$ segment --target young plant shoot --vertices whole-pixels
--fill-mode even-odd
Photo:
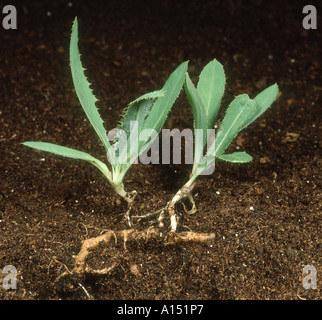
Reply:
[[[129,193],[124,190],[123,181],[125,175],[129,168],[137,159],[139,155],[149,148],[153,141],[153,137],[149,132],[154,132],[159,133],[166,119],[167,115],[178,96],[185,80],[185,76],[187,69],[187,62],[182,63],[170,76],[161,90],[148,93],[140,97],[131,103],[129,105],[118,128],[116,135],[112,138],[108,135],[103,125],[103,121],[96,106],[97,100],[90,88],[90,83],[87,81],[81,61],[78,46],[78,23],[76,17],[73,24],[70,45],[70,65],[74,86],[81,105],[86,115],[100,139],[105,149],[110,165],[110,169],[106,164],[87,153],[66,147],[46,142],[34,142],[30,141],[22,143],[29,147],[66,157],[84,160],[90,163],[96,167],[101,171],[118,194],[127,201],[129,208],[126,215],[130,226],[129,213],[134,199],[137,192],[133,191]]]
[[[175,213],[175,206],[177,202],[186,197],[190,200],[193,208],[189,211],[185,209],[186,212],[191,214],[196,211],[195,204],[191,195],[192,190],[198,177],[213,172],[216,161],[226,161],[236,163],[245,163],[251,161],[252,157],[245,152],[234,152],[230,154],[224,153],[232,141],[238,134],[242,130],[248,126],[267,110],[269,106],[273,103],[278,93],[278,86],[275,84],[267,88],[260,93],[252,100],[247,94],[243,94],[236,97],[227,108],[225,115],[213,140],[211,127],[212,128],[220,106],[225,86],[225,76],[223,67],[217,60],[213,60],[205,66],[200,75],[197,89],[193,84],[187,72],[184,85],[188,100],[192,108],[194,121],[193,125],[194,129],[194,162],[190,178],[176,194],[168,205],[168,211],[170,216],[171,230],[175,233],[177,226],[177,219]],[[163,215],[158,218],[162,224]]]

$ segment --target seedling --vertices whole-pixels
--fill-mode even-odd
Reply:
[[[185,210],[191,214],[197,210],[191,194],[191,192],[199,175],[205,174],[209,170],[214,171],[214,166],[216,161],[226,161],[236,163],[245,163],[251,161],[252,157],[245,152],[234,152],[230,154],[224,153],[232,141],[238,134],[238,133],[249,125],[265,112],[275,99],[278,93],[278,86],[275,84],[267,88],[260,93],[252,100],[247,94],[238,95],[228,107],[225,115],[214,138],[209,133],[212,128],[220,106],[225,86],[225,76],[223,67],[217,60],[213,60],[205,66],[200,75],[197,89],[193,84],[187,72],[186,76],[184,86],[190,104],[192,108],[194,121],[193,125],[194,129],[194,162],[190,178],[176,194],[168,205],[168,211],[170,215],[171,227],[172,232],[176,231],[177,225],[177,219],[175,213],[175,206],[177,202],[186,197],[190,200],[192,207],[191,211]],[[162,224],[163,215],[158,218]]]
[[[184,205],[185,212],[192,214],[196,211],[195,203],[191,194],[197,179],[202,175],[212,172],[217,161],[226,161],[236,163],[243,163],[251,161],[252,157],[245,152],[234,152],[229,154],[224,153],[238,133],[258,118],[274,101],[278,93],[278,86],[275,84],[269,87],[252,99],[246,94],[238,95],[230,104],[216,134],[212,135],[214,122],[219,110],[225,87],[225,76],[223,67],[218,61],[214,60],[207,64],[201,72],[197,88],[192,82],[187,72],[188,62],[182,63],[170,76],[161,90],[148,93],[141,96],[128,105],[114,135],[107,133],[103,125],[103,121],[96,107],[97,100],[92,91],[85,75],[81,61],[78,46],[78,25],[76,17],[73,25],[70,46],[70,63],[73,82],[81,105],[104,147],[110,164],[108,165],[85,152],[46,142],[23,142],[26,146],[40,150],[75,159],[85,160],[99,169],[120,196],[125,199],[128,204],[128,210],[125,215],[129,225],[131,227],[130,211],[137,191],[125,192],[123,181],[125,175],[133,163],[137,161],[138,157],[150,147],[163,126],[166,118],[172,106],[176,100],[183,86],[187,95],[193,114],[194,142],[193,165],[191,174],[188,180],[165,207],[156,212],[131,218],[141,218],[154,216],[159,214],[159,221],[162,226],[165,212],[169,213],[171,231],[169,235],[152,226],[143,230],[132,229],[116,231],[110,230],[103,234],[96,237],[87,239],[83,242],[80,252],[75,258],[75,266],[72,273],[88,273],[105,274],[111,272],[118,264],[102,269],[94,269],[86,264],[86,260],[92,249],[97,247],[101,243],[109,243],[114,240],[123,239],[125,249],[127,240],[139,240],[162,239],[166,240],[167,244],[174,243],[196,242],[207,243],[214,240],[215,233],[177,232],[177,218],[175,212],[175,205],[184,198],[188,198],[193,206],[189,211]],[[67,270],[60,277],[71,273]]]
[[[125,112],[122,120],[118,127],[117,133],[114,137],[110,137],[107,133],[103,125],[103,121],[96,106],[97,100],[92,91],[84,73],[84,69],[81,62],[78,46],[78,23],[76,18],[73,25],[70,44],[70,64],[73,82],[78,98],[85,113],[100,139],[105,149],[110,165],[110,169],[106,164],[87,153],[70,148],[46,142],[23,142],[26,146],[40,150],[71,158],[84,160],[90,163],[96,167],[101,171],[118,194],[128,202],[129,209],[125,215],[130,225],[129,213],[134,199],[137,193],[136,190],[129,193],[124,190],[123,180],[125,175],[138,156],[148,149],[153,141],[153,137],[147,133],[151,132],[155,132],[159,133],[171,108],[179,94],[184,82],[187,69],[187,62],[182,63],[170,76],[161,90],[148,93],[131,102]]]

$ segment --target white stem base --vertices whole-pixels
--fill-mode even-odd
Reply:
[[[177,220],[176,215],[172,215],[171,214],[170,219],[171,232],[176,232],[177,226]]]

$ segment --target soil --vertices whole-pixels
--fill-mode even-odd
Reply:
[[[0,269],[11,264],[17,269],[17,289],[5,290],[1,284],[6,274],[0,270],[0,299],[118,299],[200,299],[209,300],[244,299],[321,299],[320,277],[316,289],[305,289],[302,284],[304,267],[312,264],[321,275],[321,162],[320,127],[322,78],[321,65],[321,5],[315,3],[318,14],[318,30],[305,30],[302,26],[304,1],[147,1],[53,1],[10,1],[17,9],[17,30],[1,30],[0,76],[1,80],[0,101],[0,186]],[[215,241],[209,244],[187,242],[168,245],[163,238],[129,242],[125,247],[120,241],[94,248],[87,262],[94,268],[107,268],[117,261],[117,265],[109,274],[59,278],[62,273],[72,269],[83,240],[103,234],[108,230],[120,231],[128,228],[124,216],[127,206],[117,195],[98,170],[88,164],[43,153],[24,147],[21,143],[27,140],[52,142],[85,151],[105,161],[103,147],[86,118],[74,91],[69,68],[69,43],[72,21],[78,15],[82,60],[99,102],[100,111],[108,130],[115,127],[125,106],[141,94],[161,88],[169,75],[181,62],[189,60],[189,72],[194,83],[205,64],[215,58],[224,65],[227,81],[220,117],[233,97],[246,92],[252,97],[270,84],[279,83],[280,97],[265,114],[243,132],[233,144],[230,150],[245,150],[254,157],[249,165],[218,163],[214,174],[200,178],[193,192],[198,211],[193,215],[185,215],[182,206],[177,208],[181,218],[181,230],[215,234]],[[135,201],[134,214],[144,214],[157,210],[164,206],[187,180],[191,167],[187,165],[150,165],[136,164],[126,175],[125,186],[128,191],[137,190],[139,194]],[[192,128],[192,115],[183,91],[165,123],[166,128]],[[137,220],[134,227],[139,229],[147,226]]]

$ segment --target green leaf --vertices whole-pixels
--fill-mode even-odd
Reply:
[[[137,157],[145,151],[154,142],[153,135],[152,137],[147,134],[147,138],[143,141],[139,139],[141,134],[145,129],[150,130],[157,134],[158,134],[163,126],[167,116],[172,106],[180,93],[184,81],[188,63],[184,62],[175,69],[167,80],[161,91],[157,91],[149,94],[143,99],[139,98],[134,101],[134,105],[139,99],[139,103],[143,102],[142,114],[138,117],[141,119],[145,118],[141,127],[137,127],[137,132],[131,132],[131,136],[127,144],[127,150],[123,149],[121,145],[120,159],[123,160],[127,157],[127,164],[122,163],[115,165],[115,178],[117,181],[123,178],[125,174]],[[127,130],[130,123],[129,119],[135,119],[137,116],[136,112],[142,107],[140,103],[139,108],[135,105],[131,107],[127,111],[124,117],[127,118],[125,128]],[[152,98],[154,99],[145,99],[146,97]],[[149,114],[145,117],[146,111]],[[153,104],[152,103],[151,109],[150,106],[151,100]],[[127,156],[124,152],[127,151]],[[156,100],[153,98],[157,97]]]
[[[50,143],[44,142],[38,142],[28,141],[23,143],[23,145],[39,150],[52,153],[58,155],[70,158],[84,160],[94,165],[107,177],[110,182],[112,182],[112,179],[110,171],[104,163],[87,153],[70,148]]]
[[[256,104],[254,100],[251,100],[247,94],[243,94],[236,97],[227,109],[225,116],[222,122],[219,130],[216,135],[214,146],[215,146],[215,150],[214,155],[218,157],[225,151],[231,142],[236,136],[241,129],[241,128],[254,112],[256,107]]]
[[[194,123],[193,122],[194,130],[194,165],[199,162],[203,154],[204,148],[207,142],[207,126],[208,128],[207,118],[204,105],[201,100],[197,90],[193,84],[187,72],[185,81],[184,86],[188,99],[189,103],[192,108]],[[202,129],[202,135],[199,135],[198,129]]]
[[[78,25],[77,18],[75,18],[73,26],[72,31],[70,46],[70,62],[72,77],[77,95],[84,111],[90,122],[98,135],[104,146],[107,152],[111,146],[107,137],[106,131],[103,125],[103,121],[101,117],[95,104],[96,104],[97,100],[90,88],[90,84],[87,79],[84,73],[84,69],[81,62],[80,57],[78,46]]]
[[[163,96],[164,94],[162,90],[159,90],[145,94],[130,103],[124,114],[122,121],[118,127],[126,132],[128,138],[130,135],[130,127],[131,121],[138,121],[138,128],[141,129],[145,120],[149,113],[153,105],[157,98]]]
[[[153,105],[150,112],[147,117],[144,123],[142,130],[147,129],[152,129],[159,133],[164,124],[167,116],[172,106],[179,95],[184,82],[185,76],[187,70],[188,62],[182,62],[170,76],[162,89],[164,95],[157,98],[157,99]],[[153,142],[149,140],[143,141],[139,141],[139,152],[140,154]]]
[[[236,163],[246,163],[252,161],[252,157],[248,154],[245,152],[234,152],[230,154],[223,154],[219,156],[217,156],[218,159],[229,162]]]
[[[133,105],[134,104],[143,100],[154,99],[158,98],[162,96],[164,96],[164,94],[163,90],[158,90],[148,93],[144,94],[130,103],[129,106]]]
[[[193,84],[190,78],[188,73],[187,72],[185,81],[184,86],[188,99],[189,102],[192,108],[193,115],[194,121],[194,129],[203,129],[207,132],[207,117],[206,113],[205,108],[197,90]]]
[[[254,121],[266,111],[271,105],[274,101],[279,91],[277,83],[264,90],[255,97],[254,100],[256,103],[256,109],[252,116],[247,120],[241,128],[241,130],[248,126],[250,124]]]
[[[142,130],[144,122],[157,98],[163,95],[162,90],[145,94],[137,99],[130,103],[124,114],[122,121],[117,128],[124,131],[118,131],[115,138],[115,143],[112,147],[121,149],[116,149],[116,156],[120,158],[118,158],[119,164],[116,165],[122,169],[127,170],[127,166],[121,165],[129,161],[130,162],[136,159],[138,150],[134,149],[133,155],[131,153],[130,147],[132,143],[137,143],[135,142],[140,135],[140,131]],[[134,120],[138,123],[133,124]],[[124,134],[125,131],[125,136],[120,136]],[[132,121],[132,127],[130,126]],[[122,147],[122,143],[124,144]]]
[[[223,67],[221,63],[220,63],[215,59],[205,66],[200,75],[199,81],[197,86],[197,90],[205,108],[205,110],[207,117],[208,128],[212,128],[220,106],[222,97],[224,93],[225,85],[225,75]]]
[[[215,162],[219,160],[224,161],[235,163],[246,163],[252,161],[252,157],[250,155],[245,152],[234,152],[230,154],[223,154],[219,156],[214,156],[213,152],[209,151],[207,153],[193,170],[191,176],[192,180],[197,178],[197,176],[205,174],[213,165],[214,167]],[[211,171],[210,174],[212,173]]]

